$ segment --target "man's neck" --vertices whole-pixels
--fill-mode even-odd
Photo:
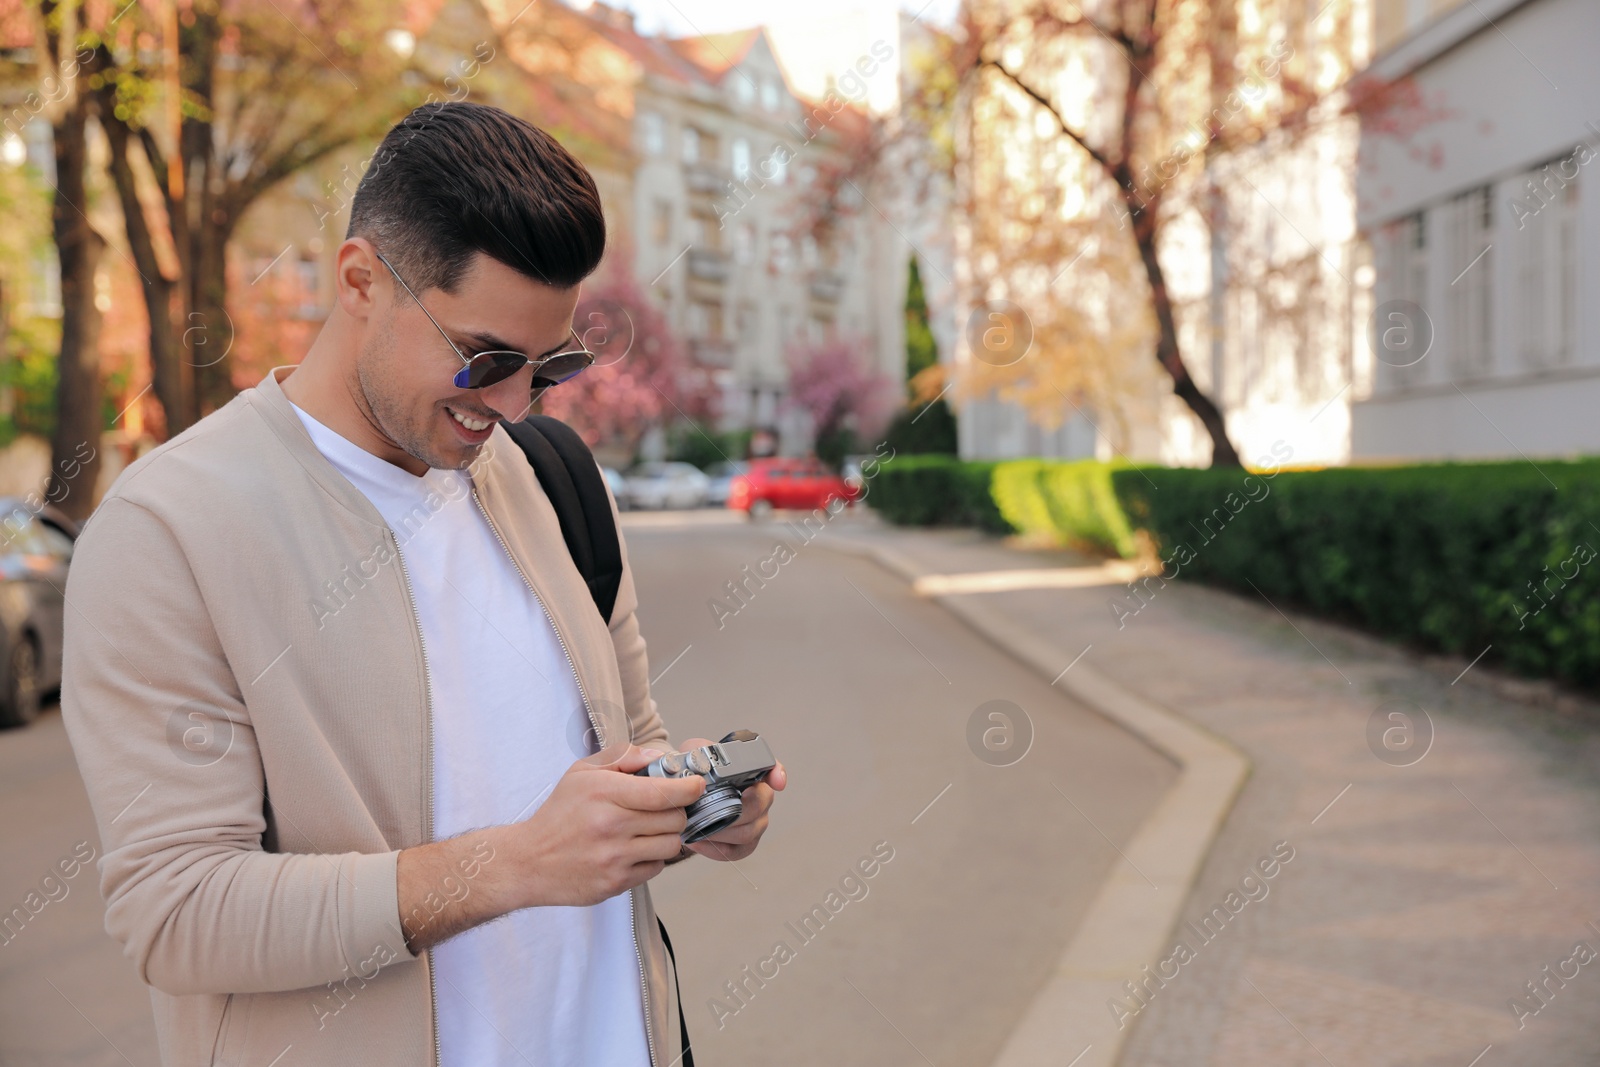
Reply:
[[[419,477],[427,473],[427,465],[399,448],[384,434],[366,409],[353,371],[343,375],[322,344],[328,335],[326,328],[313,344],[303,361],[281,381],[281,388],[288,399],[318,422],[364,450]]]

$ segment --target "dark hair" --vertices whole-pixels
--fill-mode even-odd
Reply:
[[[491,106],[455,101],[422,105],[389,130],[355,192],[347,236],[371,240],[418,294],[433,287],[452,293],[478,251],[528,276],[561,289],[577,285],[597,267],[605,248],[605,224],[599,194],[589,171],[551,136],[522,119]]]

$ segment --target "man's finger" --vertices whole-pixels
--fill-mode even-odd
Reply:
[[[613,786],[613,798],[621,806],[641,811],[656,811],[687,807],[703,794],[706,782],[700,775],[692,775],[682,778],[657,778],[629,775],[624,777],[620,776]]]
[[[578,762],[588,765],[630,774],[645,767],[655,759],[666,753],[662,747],[642,748],[630,744],[625,747],[620,745],[610,746],[598,753],[592,754]]]

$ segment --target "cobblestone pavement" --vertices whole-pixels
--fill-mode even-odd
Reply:
[[[1575,1065],[1600,1063],[1600,925],[1600,720],[1553,712],[1551,703],[1508,700],[1483,667],[1454,662],[1420,658],[1351,631],[1280,611],[1266,602],[1179,583],[1150,583],[1142,610],[1119,621],[1110,601],[1138,606],[1121,584],[1065,588],[972,592],[1059,645],[1063,668],[1079,655],[1118,682],[1224,736],[1251,758],[1254,769],[1193,891],[1172,942],[1184,941],[1193,957],[1126,977],[1143,988],[1105,1016],[1108,1033],[1120,1023],[1134,1028],[1121,1062],[1139,1067],[1356,1067],[1498,1067],[1503,1064]],[[936,572],[968,574],[1091,564],[1068,553],[1018,550],[969,532],[892,531],[854,517],[829,535],[884,545]],[[1276,847],[1294,850],[1273,879],[1243,882]]]

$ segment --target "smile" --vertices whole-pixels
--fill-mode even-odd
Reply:
[[[492,421],[471,418],[451,409],[447,409],[453,418],[471,432],[480,432],[494,425]]]

